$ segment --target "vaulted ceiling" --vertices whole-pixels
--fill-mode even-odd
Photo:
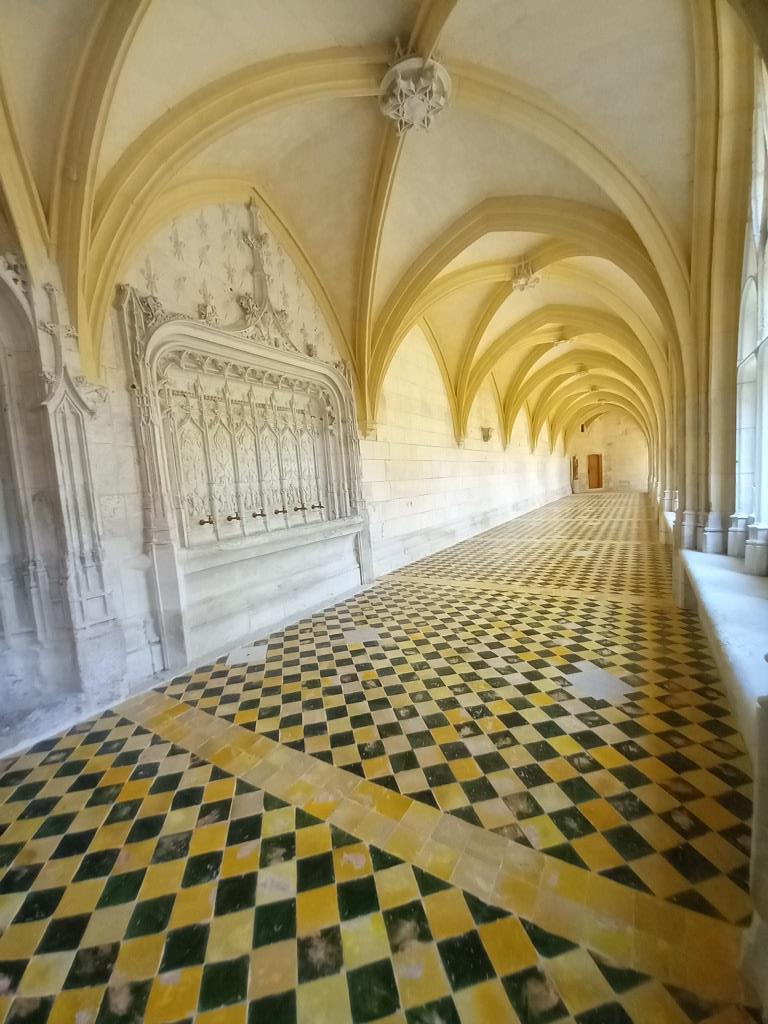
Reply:
[[[546,422],[556,433],[609,407],[623,407],[662,448],[673,405],[673,385],[695,374],[696,290],[711,243],[712,170],[718,150],[717,123],[729,69],[751,64],[751,39],[726,0],[309,0],[1,0],[0,64],[6,133],[14,149],[0,165],[11,218],[27,248],[40,241],[59,264],[89,373],[98,374],[101,337],[115,284],[132,250],[158,223],[193,205],[255,193],[301,258],[356,376],[362,425],[375,423],[378,396],[391,358],[408,331],[419,326],[436,352],[461,438],[477,391],[490,380],[498,395],[505,435],[523,410],[535,437]],[[453,78],[453,100],[428,131],[399,135],[378,109],[377,92],[398,41],[423,57],[438,57]],[[539,282],[522,291],[517,273],[526,260]]]

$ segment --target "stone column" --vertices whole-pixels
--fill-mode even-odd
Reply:
[[[757,718],[757,756],[755,764],[755,801],[750,872],[750,886],[754,909],[751,925],[744,939],[743,962],[744,973],[752,984],[763,1005],[768,1007],[768,695],[758,699]]]
[[[730,517],[730,526],[728,530],[727,545],[727,553],[729,556],[742,558],[745,556],[745,544],[747,539],[748,529],[753,517],[750,515],[740,513],[736,513]]]
[[[698,519],[699,515],[697,511],[693,510],[677,510],[676,523],[680,546],[685,549],[696,550],[697,548]]]
[[[768,523],[753,523],[748,528],[748,535],[745,546],[745,572],[755,575],[768,575]]]

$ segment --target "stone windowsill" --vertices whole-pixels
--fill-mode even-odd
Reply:
[[[768,694],[768,578],[745,573],[743,559],[683,549],[680,553],[687,577],[695,597],[701,621],[710,641],[723,680],[727,688],[743,735],[753,762],[756,758],[757,699]]]

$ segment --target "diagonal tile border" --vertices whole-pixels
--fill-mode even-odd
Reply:
[[[393,579],[431,587],[439,587],[469,591],[504,593],[525,595],[534,591],[537,595],[572,598],[593,602],[597,601],[634,604],[654,608],[669,608],[669,600],[665,598],[653,598],[646,595],[638,595],[620,591],[614,592],[591,590],[578,590],[540,585],[524,584],[503,584],[491,581],[485,582],[463,577],[436,576],[398,571],[390,577],[383,577],[382,580]]]
[[[158,693],[151,692],[127,701],[115,710],[148,729],[270,793],[484,899],[631,968],[711,999],[753,1005],[739,973],[742,930],[646,895],[523,846],[337,768]]]

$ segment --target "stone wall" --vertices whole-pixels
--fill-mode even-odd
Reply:
[[[550,455],[545,430],[537,452],[531,455],[525,426],[520,417],[506,452],[501,443],[496,401],[490,380],[482,389],[472,409],[467,438],[462,447],[457,446],[443,381],[431,350],[421,331],[415,328],[399,347],[387,374],[378,411],[375,438],[362,441],[364,493],[369,509],[375,573],[381,574],[510,519],[569,492],[568,463],[561,452]],[[482,441],[481,427],[492,427],[493,433],[489,442]]]
[[[648,486],[648,450],[642,431],[628,415],[617,411],[610,411],[596,419],[581,433],[578,428],[568,437],[568,454],[578,458],[579,478],[574,483],[574,492],[580,492],[588,489],[588,454],[603,454],[603,489],[623,491],[632,490],[645,491]]]

